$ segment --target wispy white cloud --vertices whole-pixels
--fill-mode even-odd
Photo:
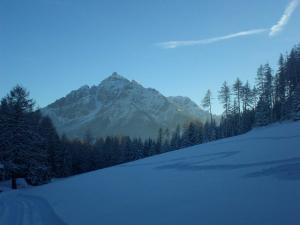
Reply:
[[[279,20],[275,25],[271,27],[269,34],[271,36],[275,35],[281,31],[288,22],[291,16],[297,7],[299,3],[299,0],[292,0],[287,6],[283,14]]]
[[[205,39],[196,40],[176,41],[172,41],[157,43],[157,45],[163,48],[169,49],[171,48],[175,48],[183,46],[188,46],[201,45],[208,44],[221,41],[235,38],[243,36],[246,36],[258,34],[268,31],[268,29],[255,29],[251,30],[243,31],[231,34],[218,37],[211,38]]]
[[[267,32],[269,32],[269,36],[273,36],[282,31],[284,27],[288,22],[293,13],[299,4],[300,0],[292,0],[287,6],[283,14],[276,24],[271,27],[272,28],[264,29],[255,29],[243,31],[226,35],[222,36],[205,39],[195,40],[172,41],[156,43],[158,44],[155,45],[161,46],[160,47],[168,49],[186,46],[204,45],[226,40],[240,37],[244,36],[255,35]]]

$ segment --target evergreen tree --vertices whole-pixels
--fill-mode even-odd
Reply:
[[[143,148],[143,155],[146,157],[153,155],[153,143],[152,139],[148,138],[148,139],[144,141]]]
[[[202,101],[202,104],[203,108],[208,108],[210,115],[210,122],[212,123],[213,118],[212,117],[212,94],[210,90],[208,90],[205,96]]]
[[[257,105],[258,99],[259,101],[259,97],[258,88],[257,90],[256,86],[254,86],[251,91],[251,96],[253,107],[253,109],[255,109]]]
[[[61,151],[58,157],[59,161],[57,165],[57,172],[56,176],[59,177],[66,177],[72,175],[72,149],[70,148],[70,144],[68,139],[67,139],[65,135],[62,135],[61,140]],[[95,159],[97,159],[96,157]]]
[[[39,134],[45,139],[48,158],[48,162],[50,173],[51,171],[52,176],[59,177],[63,176],[62,175],[61,173],[62,171],[64,158],[63,153],[62,147],[59,136],[58,135],[54,127],[50,118],[48,117],[42,117],[39,112],[35,112],[35,113],[39,118],[40,116],[39,129]]]
[[[270,110],[268,102],[264,97],[263,95],[258,102],[256,110],[255,119],[256,125],[259,126],[264,126],[268,124],[269,124],[270,120]]]
[[[291,99],[292,96],[296,89],[296,88],[298,81],[299,74],[297,72],[297,53],[296,48],[293,48],[290,53],[287,60],[286,65],[287,63],[286,70],[287,81],[288,97]]]
[[[33,184],[38,184],[45,181],[45,182],[49,180],[49,173],[47,159],[47,154],[45,140],[39,133],[38,125],[34,116],[33,111],[34,104],[33,100],[29,98],[29,94],[25,89],[20,86],[15,86],[8,96],[3,99],[1,108],[4,109],[5,118],[3,126],[6,128],[1,135],[2,136],[1,140],[6,139],[4,143],[2,144],[4,148],[3,156],[5,168],[8,170],[11,175],[13,189],[17,189],[16,182],[17,177],[24,177]]]
[[[264,95],[265,100],[267,103],[269,108],[272,108],[273,106],[273,81],[272,70],[269,65],[270,64],[265,64],[264,69],[264,89],[262,95]]]
[[[132,149],[132,142],[130,138],[131,137],[126,136],[121,138],[122,152],[124,152],[124,161],[126,162],[130,161],[134,159],[134,153]]]
[[[135,138],[133,141],[133,148],[135,153],[134,156],[135,154],[134,160],[138,160],[139,159],[144,158],[143,149],[143,144],[141,138]]]
[[[286,113],[285,107],[286,97],[286,80],[285,73],[286,75],[285,68],[285,61],[283,56],[281,53],[279,61],[279,66],[278,73],[276,79],[275,86],[276,84],[276,91],[277,95],[276,102],[278,109],[277,114],[276,112],[277,117],[275,118],[280,119],[282,119]]]
[[[226,81],[225,81],[222,86],[219,92],[219,94],[218,98],[222,104],[225,111],[225,117],[227,117],[229,113],[230,107],[230,95],[231,95],[230,91],[230,87],[228,86]]]
[[[197,127],[196,129],[196,124],[194,122],[190,122],[185,128],[185,129],[183,133],[183,139],[182,137],[183,145],[184,147],[188,147],[199,143],[200,142]]]
[[[264,84],[265,84],[264,69],[263,65],[260,65],[258,69],[257,70],[256,83],[256,87],[258,96],[262,95],[262,93],[263,93],[265,89]]]
[[[162,149],[162,152],[166,152],[170,150],[170,133],[169,128],[166,128],[163,132],[163,137],[164,137]]]
[[[241,115],[241,101],[243,89],[243,85],[241,80],[238,78],[237,78],[233,86],[233,91],[236,97],[237,108],[239,116]]]
[[[216,125],[214,119],[211,123],[207,121],[205,123],[203,129],[203,138],[202,142],[207,142],[211,141],[216,140]]]
[[[274,92],[273,107],[272,112],[273,116],[273,120],[276,121],[280,120],[281,118],[281,108],[280,93],[279,86],[280,88],[279,81],[279,74],[277,73],[274,78]]]
[[[170,143],[170,148],[174,150],[181,148],[181,129],[180,125],[177,125],[177,126],[173,134],[172,135]]]
[[[245,112],[250,109],[253,108],[253,100],[252,96],[253,96],[249,82],[247,81],[243,87],[242,86],[241,99],[242,104],[243,112]]]
[[[300,120],[300,83],[298,84],[293,97],[293,120]]]
[[[158,132],[158,136],[157,138],[155,150],[156,154],[160,154],[162,151],[162,146],[164,137],[163,136],[163,130],[161,127]]]

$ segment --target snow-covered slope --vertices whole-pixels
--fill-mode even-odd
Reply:
[[[59,132],[64,133],[71,137],[83,137],[88,131],[95,137],[111,135],[128,135],[134,137],[140,136],[143,137],[156,137],[159,128],[175,128],[177,124],[181,124],[194,119],[205,120],[209,114],[190,100],[184,104],[175,103],[175,99],[167,98],[154,89],[150,88],[145,88],[135,81],[130,81],[114,72],[113,74],[103,81],[97,86],[84,86],[77,90],[73,91],[65,97],[58,100],[41,110],[43,113],[50,116]]]
[[[168,153],[129,163],[73,177],[46,185],[20,191],[0,194],[0,224],[8,224],[9,218],[25,216],[21,213],[30,213],[27,206],[34,203],[41,204],[43,209],[51,206],[58,222],[51,225],[66,223],[70,225],[96,225],[100,224],[109,225],[299,225],[300,217],[300,122],[277,124],[268,127],[260,128],[243,135]],[[19,211],[15,211],[14,216],[9,217],[15,205]],[[34,225],[38,223],[20,223]],[[22,207],[28,210],[22,211]]]

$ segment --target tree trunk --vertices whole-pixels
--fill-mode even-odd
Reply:
[[[17,185],[16,180],[17,180],[15,175],[13,173],[12,177],[11,184],[12,189],[17,189]]]

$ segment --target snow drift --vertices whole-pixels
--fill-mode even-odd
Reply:
[[[0,225],[19,224],[25,225],[46,224],[59,225],[63,224],[78,225],[194,225],[298,225],[300,220],[300,122],[277,124],[267,127],[255,129],[247,134],[221,140],[184,149],[89,173],[54,182],[50,184],[38,187],[0,194]],[[12,219],[17,222],[16,217],[25,218],[23,223],[11,223]],[[30,213],[35,214],[29,222],[25,220]],[[37,218],[46,218],[43,222]]]

